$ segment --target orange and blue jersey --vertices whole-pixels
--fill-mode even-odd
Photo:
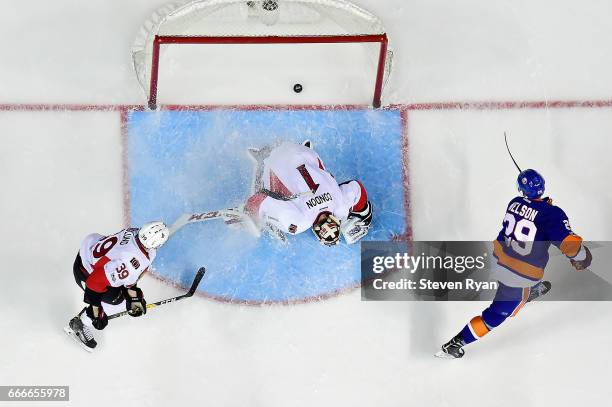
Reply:
[[[543,278],[545,268],[549,259],[548,251],[551,244],[557,246],[567,257],[574,257],[580,250],[582,238],[572,232],[567,216],[562,209],[552,204],[552,200],[547,198],[539,199],[528,199],[524,197],[515,197],[508,205],[502,224],[502,228],[494,242],[494,254],[500,266],[521,278],[536,283]]]

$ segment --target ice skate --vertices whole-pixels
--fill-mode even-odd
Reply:
[[[446,344],[442,345],[441,350],[436,353],[435,356],[440,358],[449,359],[456,359],[460,358],[464,356],[465,352],[463,348],[464,344],[461,338],[457,335],[448,342]]]
[[[531,288],[527,302],[530,302],[538,298],[543,296],[549,292],[551,288],[552,284],[548,281],[542,281],[537,284]]]
[[[249,158],[253,161],[254,167],[254,171],[253,180],[251,188],[251,193],[253,194],[259,191],[263,188],[263,181],[262,179],[264,167],[264,160],[270,155],[271,149],[268,145],[260,149],[252,147],[247,149]]]
[[[247,149],[249,157],[257,164],[263,163],[263,160],[269,156],[271,151],[272,150],[270,146],[265,146],[261,148],[251,147]]]
[[[85,326],[79,316],[75,316],[75,317],[71,319],[68,325],[64,327],[64,331],[88,352],[92,352],[97,345],[97,344],[89,327]]]

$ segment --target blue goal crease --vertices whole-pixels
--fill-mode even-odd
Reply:
[[[399,109],[379,110],[355,110],[243,111],[230,109],[210,111],[133,111],[128,116],[128,165],[131,223],[136,226],[151,220],[161,219],[170,224],[183,213],[222,209],[242,204],[249,195],[254,167],[246,152],[248,147],[259,147],[283,140],[302,141],[310,138],[328,169],[339,182],[357,178],[363,183],[374,206],[374,220],[367,240],[389,240],[395,235],[402,235],[407,227],[401,153],[402,124]],[[191,224],[178,231],[158,253],[154,268],[161,277],[184,286],[189,286],[197,267],[204,265],[209,269],[199,289],[209,295],[233,301],[265,302],[292,301],[323,295],[355,285],[360,281],[360,246],[341,244],[332,248],[321,246],[310,232],[290,237],[286,245],[265,235],[258,239],[238,230],[230,228],[218,219],[206,222]]]

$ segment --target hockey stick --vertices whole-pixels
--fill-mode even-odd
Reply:
[[[152,303],[146,305],[147,310],[166,304],[170,303],[187,298],[191,297],[195,292],[206,271],[205,267],[201,267],[197,272],[190,288],[185,294]],[[125,311],[108,316],[109,320],[128,315],[128,311]]]
[[[224,218],[225,223],[229,224],[243,222],[245,215],[236,210],[230,209],[223,209],[225,210],[220,210],[198,213],[186,213],[182,215],[169,227],[170,235],[171,236],[181,228],[190,223],[200,222],[220,218]]]
[[[522,171],[520,167],[519,167],[512,154],[510,151],[507,140],[507,135],[505,131],[504,133],[504,137],[507,150],[512,160],[519,172],[520,174]]]

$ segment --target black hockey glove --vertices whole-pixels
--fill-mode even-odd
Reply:
[[[93,305],[89,305],[86,310],[86,315],[92,320],[92,324],[95,329],[100,330],[104,329],[108,324],[108,317],[105,313],[102,307],[95,307],[95,310]]]
[[[147,308],[147,304],[144,298],[142,290],[135,286],[134,287],[126,288],[125,297],[126,295],[126,309],[129,315],[133,317],[139,317],[146,314]]]
[[[588,247],[584,246],[583,246],[585,250],[586,254],[586,258],[580,261],[575,261],[577,260],[570,259],[570,262],[574,268],[578,271],[582,271],[588,268],[590,265],[592,261],[592,255]]]

